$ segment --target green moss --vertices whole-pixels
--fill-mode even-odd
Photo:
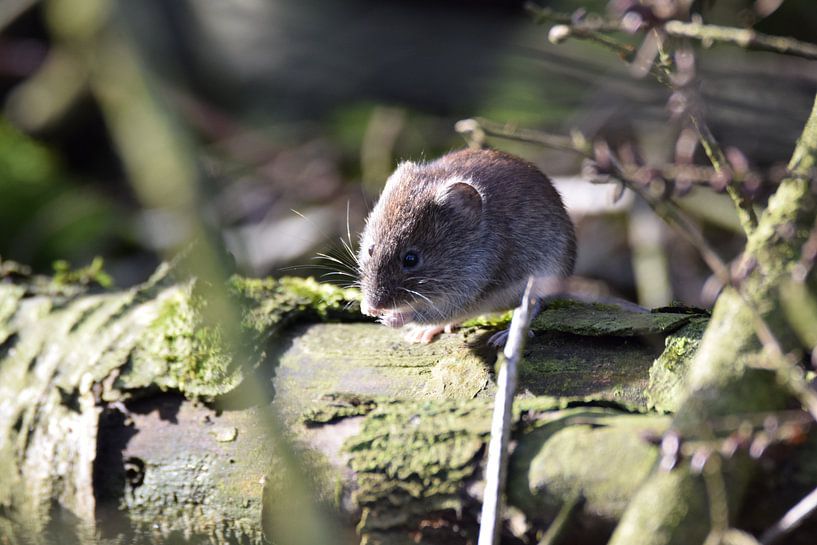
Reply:
[[[365,415],[377,408],[379,404],[387,404],[391,401],[386,398],[368,398],[354,394],[342,393],[329,393],[324,395],[309,409],[302,416],[303,423],[308,426],[330,423],[344,418]]]
[[[243,345],[240,351],[232,351],[227,343],[227,333],[224,325],[207,320],[208,300],[204,291],[200,291],[196,282],[169,287],[156,295],[151,312],[154,316],[131,356],[129,366],[117,382],[120,387],[126,389],[155,384],[166,389],[177,389],[190,396],[209,396],[225,394],[240,385],[247,371],[258,366],[266,355],[266,341],[286,326],[300,320],[352,319],[360,317],[353,305],[358,292],[319,283],[310,278],[257,279],[234,276],[228,281],[228,288],[242,317],[241,330]],[[241,356],[242,362],[234,361],[237,355]]]
[[[83,285],[96,284],[104,288],[108,288],[112,286],[113,282],[112,278],[104,269],[104,260],[100,257],[95,257],[89,265],[76,269],[72,269],[69,263],[64,260],[58,260],[53,263],[54,274],[53,278],[53,282],[57,285],[78,284]]]
[[[186,285],[170,287],[157,295],[153,311],[155,317],[139,338],[139,342],[131,355],[130,369],[120,378],[119,385],[125,387],[136,387],[140,382],[146,385],[153,383],[165,389],[176,389],[192,396],[222,394],[234,388],[243,377],[241,368],[233,364],[231,355],[225,347],[224,334],[220,327],[206,324],[202,318],[206,301],[193,295],[194,282]],[[258,357],[257,352],[249,355]]]
[[[242,301],[246,309],[244,316],[244,326],[260,332],[273,332],[299,318],[310,319],[314,321],[363,319],[359,309],[360,294],[358,290],[349,288],[344,289],[330,284],[317,282],[314,278],[285,277],[280,279],[266,278],[262,279],[234,276],[229,279],[228,286]]]
[[[665,349],[655,361],[649,371],[650,380],[646,391],[649,409],[665,412],[673,412],[677,409],[685,393],[685,382],[687,371],[709,321],[704,318],[695,318],[665,339]]]
[[[519,367],[519,391],[533,394],[612,401],[639,407],[643,412],[647,407],[645,392],[649,367],[658,354],[655,345],[634,337],[592,337],[537,331],[535,335],[526,345],[524,358]]]
[[[491,423],[492,401],[478,399],[467,401],[402,401],[379,405],[364,417],[358,434],[348,439],[342,448],[349,456],[349,465],[356,475],[355,498],[366,512],[359,527],[364,535],[412,526],[420,518],[427,520],[439,508],[460,510],[473,507],[464,491],[477,475],[483,461]],[[582,406],[580,401],[541,396],[518,400],[514,405],[515,436],[518,444],[514,451],[508,489],[511,502],[533,519],[548,519],[570,494],[583,493],[587,500],[586,508],[595,515],[611,519],[620,514],[654,464],[658,450],[641,438],[645,429],[659,435],[671,422],[667,417],[631,415],[609,408]]]
[[[355,497],[362,507],[378,507],[377,517],[370,516],[361,520],[361,529],[365,531],[403,524],[414,514],[426,513],[443,505],[453,508],[463,506],[458,495],[477,469],[484,443],[490,429],[491,405],[488,400],[465,401],[404,402],[378,408],[367,415],[358,434],[346,441],[343,448],[350,456],[349,465],[356,472],[358,488]]]
[[[494,328],[507,327],[511,320],[514,311],[508,311],[503,313],[481,315],[463,322],[462,327],[465,328],[477,327]]]

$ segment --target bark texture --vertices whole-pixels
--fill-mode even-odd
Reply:
[[[175,278],[171,266],[163,266],[147,283],[129,290],[90,290],[84,286],[8,274],[0,287],[0,534],[6,543],[63,541],[71,533],[83,544],[123,538],[135,542],[191,541],[261,543],[277,508],[292,496],[281,458],[265,423],[275,417],[293,442],[322,503],[358,529],[362,543],[466,543],[475,535],[481,489],[480,474],[494,391],[493,352],[484,346],[493,326],[475,325],[426,346],[404,344],[401,332],[359,321],[355,293],[301,279],[263,280],[232,278],[227,287],[241,313],[245,344],[240,352],[229,348],[223,329],[206,318],[208,288],[195,279]],[[610,307],[562,303],[543,313],[535,325],[521,376],[511,494],[516,521],[505,530],[510,541],[531,536],[579,494],[585,499],[576,519],[586,536],[606,536],[656,459],[656,449],[640,437],[645,430],[659,435],[670,423],[667,416],[647,415],[649,372],[668,339],[702,316],[670,312],[637,314]],[[670,353],[658,360],[665,369]]]

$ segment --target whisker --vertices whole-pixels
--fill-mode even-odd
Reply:
[[[441,319],[446,319],[445,315],[432,300],[420,292],[403,287],[399,288],[413,296],[413,300],[416,301],[418,296],[423,299],[429,304],[430,308],[438,314]],[[408,303],[416,313],[416,309],[410,303]]]
[[[341,243],[346,252],[352,260],[355,265],[356,270],[360,267],[359,261],[352,248],[343,238],[339,238]]]
[[[311,259],[324,259],[331,262],[342,266],[348,270],[352,272],[357,272],[356,269],[338,258],[324,253],[319,253]]]
[[[281,267],[276,270],[283,271],[302,271],[319,270],[331,271],[341,273],[353,278],[357,278],[357,275],[349,272],[344,271],[340,271],[335,267],[325,265],[317,264],[312,264],[308,265],[297,265]]]
[[[331,276],[338,276],[342,277],[355,279],[356,277],[353,275],[339,271],[332,271],[321,274],[320,278],[323,278]]]
[[[360,264],[356,254],[353,250],[353,242],[351,237],[350,224],[350,203],[347,199],[346,216],[346,228],[347,238],[348,242],[341,239],[342,244],[354,262],[359,269]]]

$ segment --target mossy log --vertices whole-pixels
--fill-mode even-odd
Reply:
[[[95,543],[118,539],[133,542],[261,543],[276,533],[271,512],[290,501],[291,483],[266,425],[272,417],[281,425],[311,477],[316,500],[342,516],[352,540],[370,543],[473,543],[481,497],[481,473],[494,389],[494,352],[484,344],[492,328],[475,324],[429,345],[406,344],[401,332],[361,321],[354,292],[299,279],[230,279],[227,290],[242,314],[243,350],[229,349],[223,328],[207,318],[207,289],[197,280],[178,280],[165,265],[145,284],[126,291],[98,291],[42,278],[17,277],[0,285],[0,475],[0,533],[4,543],[76,542]],[[643,437],[661,435],[671,418],[648,410],[652,406],[674,407],[683,388],[684,370],[708,317],[686,312],[633,313],[609,306],[556,303],[537,319],[520,376],[520,395],[515,407],[515,450],[511,461],[508,517],[504,536],[508,543],[531,542],[567,506],[577,505],[564,532],[586,543],[603,542],[656,462],[659,450]]]
[[[492,329],[473,325],[427,346],[404,343],[401,332],[361,321],[353,292],[300,279],[264,280],[233,278],[227,283],[230,295],[242,314],[243,350],[230,350],[223,328],[207,318],[207,290],[199,281],[177,279],[165,265],[146,284],[127,290],[91,290],[81,285],[27,277],[7,266],[0,292],[0,533],[5,543],[46,542],[70,530],[83,542],[125,535],[134,540],[163,541],[172,536],[204,536],[213,543],[263,542],[265,511],[275,499],[287,496],[280,470],[264,421],[275,415],[315,476],[317,496],[347,517],[368,543],[466,542],[475,530],[482,457],[490,420],[495,352],[484,345]],[[544,312],[537,321],[521,375],[517,443],[510,497],[528,521],[522,534],[551,519],[565,501],[579,492],[585,499],[582,515],[593,530],[607,533],[656,457],[655,448],[638,437],[643,429],[658,433],[667,426],[667,416],[644,416],[649,404],[649,370],[663,350],[665,336],[706,318],[701,315],[668,312],[640,314],[609,307],[561,303]],[[672,367],[657,359],[665,374]]]

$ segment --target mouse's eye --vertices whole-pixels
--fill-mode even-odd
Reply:
[[[368,249],[368,255],[371,257],[373,255],[374,247],[375,246],[370,246]]]
[[[417,253],[413,251],[408,251],[404,256],[402,262],[404,268],[409,269],[415,267],[419,264],[420,259]]]

